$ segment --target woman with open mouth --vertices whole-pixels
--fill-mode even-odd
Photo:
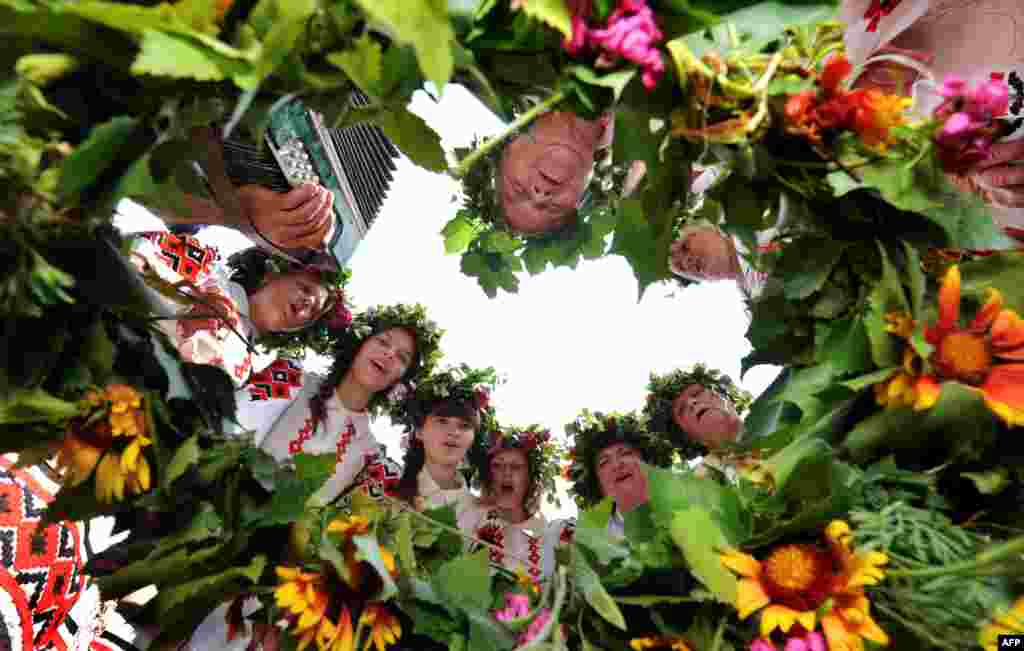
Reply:
[[[191,236],[155,231],[137,235],[131,240],[129,257],[144,279],[165,314],[174,316],[159,322],[185,362],[220,367],[238,388],[249,382],[253,369],[255,344],[272,349],[296,350],[309,346],[320,352],[325,352],[317,343],[330,337],[329,333],[347,328],[352,318],[345,302],[343,289],[348,274],[329,272],[279,261],[260,249],[250,248],[235,254],[223,265],[216,249]]]
[[[487,446],[474,449],[470,456],[483,494],[475,504],[481,520],[472,533],[476,538],[491,544],[490,561],[511,571],[522,571],[536,581],[546,578],[553,569],[553,562],[548,564],[543,556],[543,536],[548,524],[540,509],[541,498],[546,495],[549,502],[555,502],[555,480],[562,455],[561,447],[553,440],[549,431],[532,426],[528,428],[503,428],[492,433]]]
[[[752,402],[752,396],[738,387],[729,376],[699,363],[687,370],[678,369],[664,375],[651,374],[647,389],[649,393],[643,410],[652,431],[660,433],[673,442],[682,457],[687,460],[702,457],[705,464],[713,466],[720,463],[715,453],[721,453],[741,437],[743,429],[742,415]]]
[[[403,473],[396,487],[396,497],[419,510],[454,505],[460,528],[464,528],[474,498],[469,491],[466,478],[460,471],[466,467],[467,452],[477,439],[486,436],[486,432],[494,426],[493,409],[489,406],[490,396],[498,380],[494,368],[476,369],[463,364],[437,372],[420,384],[403,400],[392,404],[391,420],[403,425],[407,434]]]

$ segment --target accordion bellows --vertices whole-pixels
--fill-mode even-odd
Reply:
[[[285,192],[307,181],[314,181],[335,192],[336,198],[334,208],[340,223],[352,224],[360,236],[364,235],[378,214],[393,177],[399,152],[378,127],[370,124],[360,124],[340,129],[327,128],[318,114],[306,108],[301,101],[296,100],[278,109],[272,117],[265,141],[259,146],[230,140],[223,143],[227,175],[235,185],[258,184],[279,192]],[[356,90],[350,97],[350,102],[355,106],[367,105],[368,98]]]

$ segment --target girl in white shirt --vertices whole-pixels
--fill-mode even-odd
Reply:
[[[554,502],[555,482],[563,452],[551,437],[550,432],[537,426],[526,428],[504,428],[491,434],[487,448],[476,448],[471,458],[483,493],[474,506],[480,521],[473,533],[474,537],[491,544],[490,552],[491,562],[512,571],[524,572],[536,581],[547,578],[546,569],[553,569],[553,563],[547,563],[544,554],[543,536],[548,524],[540,509],[541,498],[546,495],[549,502]]]

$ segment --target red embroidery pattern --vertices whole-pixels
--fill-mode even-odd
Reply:
[[[250,401],[263,401],[273,399],[291,400],[294,389],[302,388],[302,367],[294,361],[283,359],[278,359],[258,373],[253,373],[249,381],[249,391]]]
[[[900,4],[902,0],[872,0],[870,5],[863,17],[869,22],[866,28],[866,32],[875,32],[881,19],[889,14]]]
[[[241,364],[235,365],[234,370],[234,374],[237,379],[244,381],[249,374],[252,368],[252,362],[250,353],[246,355]]]
[[[315,427],[315,421],[312,417],[307,419],[295,438],[289,442],[289,453],[292,455],[302,453],[305,442],[311,438]]]
[[[151,232],[142,235],[153,242],[160,248],[160,256],[169,267],[188,281],[195,283],[201,276],[210,272],[211,265],[219,258],[219,253],[215,247],[205,245],[197,239],[188,235],[178,235],[167,232]]]
[[[395,497],[402,472],[401,466],[385,456],[378,452],[369,452],[364,455],[364,469],[360,474],[360,478],[357,482],[364,493],[374,498],[379,498],[383,496]]]
[[[350,418],[347,422],[346,426],[339,439],[336,446],[336,458],[337,464],[341,462],[345,454],[352,439],[356,434],[356,428]]]
[[[504,546],[504,529],[500,521],[495,522],[497,515],[493,512],[487,514],[488,515],[484,525],[477,530],[477,538],[494,546],[489,549],[491,562],[498,564],[502,563],[504,555],[502,550]]]
[[[541,543],[540,538],[523,532],[523,535],[527,538],[528,546],[528,560],[531,562],[528,571],[532,578],[538,580],[541,573]]]

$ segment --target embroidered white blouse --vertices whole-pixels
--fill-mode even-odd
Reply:
[[[132,239],[130,247],[130,260],[143,276],[151,273],[167,283],[178,286],[185,293],[216,298],[210,306],[190,302],[186,299],[176,301],[162,293],[151,294],[179,319],[160,321],[160,327],[169,337],[184,360],[191,363],[217,366],[226,372],[237,387],[241,387],[249,379],[253,361],[249,346],[253,334],[246,292],[240,285],[229,280],[229,270],[221,263],[217,250],[190,236],[179,236],[166,231],[141,233]],[[221,315],[220,319],[210,318],[215,314]],[[180,317],[194,316],[189,320]]]
[[[537,581],[547,577],[545,558],[545,533],[549,524],[542,514],[538,513],[524,521],[519,523],[511,523],[501,517],[498,512],[489,506],[475,502],[474,509],[477,513],[475,518],[478,522],[473,530],[474,537],[489,543],[500,549],[490,548],[490,561],[511,571],[523,570]],[[471,548],[478,549],[481,545],[473,543]]]

